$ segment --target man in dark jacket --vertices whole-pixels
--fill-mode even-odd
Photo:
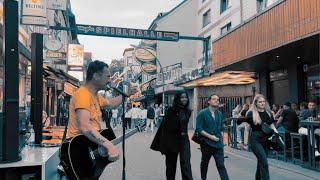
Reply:
[[[286,102],[283,106],[283,110],[284,109],[279,118],[277,122],[277,128],[279,132],[289,132],[287,133],[293,132],[297,133],[299,128],[299,121],[298,117],[296,113],[292,108],[291,110],[291,104],[290,102]]]
[[[216,164],[221,180],[227,180],[229,179],[227,171],[224,164],[224,148],[222,131],[223,129],[223,118],[222,113],[218,110],[219,106],[219,97],[214,94],[209,97],[208,104],[209,102],[209,107],[201,110],[197,116],[196,121],[196,131],[205,137],[204,141],[201,145],[202,158],[200,166],[201,170],[201,176],[202,180],[206,180],[207,173],[208,167],[209,162],[212,155],[214,157]]]

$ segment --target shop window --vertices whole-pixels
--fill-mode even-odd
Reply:
[[[320,80],[319,71],[312,71],[308,73],[307,78],[307,100],[310,101],[315,101],[315,102],[319,107],[320,105]]]

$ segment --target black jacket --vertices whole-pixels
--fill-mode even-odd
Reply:
[[[187,142],[185,141],[189,141],[187,133],[189,119],[191,115],[191,110],[184,108],[178,108],[170,107],[166,113],[164,119],[164,120],[161,124],[155,136],[150,148],[156,151],[160,151],[162,154],[166,154],[168,152],[179,152],[180,150],[181,144]]]

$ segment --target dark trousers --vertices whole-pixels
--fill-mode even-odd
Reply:
[[[254,154],[257,158],[257,167],[255,177],[256,180],[268,180],[270,179],[269,174],[268,164],[266,151],[265,150],[265,144],[260,141],[262,140],[258,140],[256,136],[253,134],[251,137],[251,148]]]
[[[184,141],[181,149],[180,152],[169,152],[165,154],[166,158],[166,176],[167,180],[175,180],[176,168],[177,162],[177,158],[179,154],[181,172],[182,176],[182,180],[193,180],[191,166],[190,161],[191,155],[190,148],[190,144],[189,140],[185,140],[185,143]]]
[[[131,129],[131,118],[125,118],[125,122],[124,120],[125,125],[125,129],[129,129],[127,128]]]
[[[218,170],[221,180],[229,180],[228,174],[224,164],[224,149],[222,148],[215,148],[210,146],[205,143],[204,143],[202,144],[201,145],[201,149],[202,155],[200,167],[201,171],[201,178],[202,180],[206,180],[209,162],[211,158],[211,156],[213,156],[215,160],[216,166]]]

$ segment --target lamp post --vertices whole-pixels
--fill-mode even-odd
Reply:
[[[160,68],[160,72],[162,75],[162,91],[163,89],[162,97],[162,101],[163,105],[162,109],[163,111],[163,115],[165,112],[165,104],[164,106],[165,100],[165,89],[164,84],[165,86],[164,79],[164,74],[162,65],[158,58],[147,48],[144,46],[142,46],[130,45],[136,49],[137,48],[143,49],[151,54],[155,59],[158,64],[159,64]]]

